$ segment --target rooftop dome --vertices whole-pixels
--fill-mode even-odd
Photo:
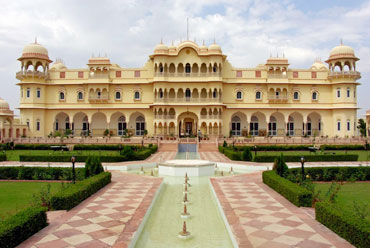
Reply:
[[[200,50],[203,51],[208,51],[208,48],[205,44],[203,40],[203,44],[200,46]]]
[[[38,44],[36,40],[35,42],[25,46],[23,49],[21,58],[38,58],[45,59],[49,60],[48,54],[48,50],[46,48],[39,44]]]
[[[342,58],[352,58],[358,60],[354,53],[354,49],[349,46],[345,46],[347,45],[340,44],[340,45],[335,47],[330,51],[329,60],[333,59]]]
[[[67,68],[64,64],[62,60],[58,59],[57,59],[55,63],[52,65],[50,69],[57,69],[55,70],[67,69]]]
[[[221,48],[218,44],[214,43],[215,44],[211,44],[208,48],[209,53],[223,54],[222,53],[222,52]]]
[[[10,110],[9,105],[4,99],[0,98],[0,110],[9,110],[9,108]]]
[[[327,68],[325,64],[322,62],[320,61],[316,61],[312,64],[311,69],[322,70],[326,70]]]
[[[161,43],[157,45],[156,46],[154,50],[154,53],[157,54],[168,53],[169,48],[161,41]]]

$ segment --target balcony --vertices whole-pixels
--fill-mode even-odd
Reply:
[[[172,73],[168,72],[156,72],[154,75],[155,80],[165,80],[182,81],[180,80],[193,81],[191,80],[198,81],[203,79],[206,80],[222,80],[222,76],[221,72],[209,72],[205,73],[197,72],[188,73],[182,72],[176,72]]]
[[[20,71],[16,73],[16,78],[20,80],[24,79],[25,78],[31,78],[44,79],[48,79],[49,77],[49,73],[37,71],[32,71],[28,70],[30,71]]]
[[[329,79],[340,78],[354,78],[356,80],[361,78],[361,73],[357,71],[344,71],[340,72],[329,72],[328,77]]]
[[[269,95],[268,98],[269,103],[284,103],[288,101],[288,97],[285,95]]]
[[[99,95],[101,96],[95,95],[97,96],[89,96],[88,100],[89,100],[90,103],[107,103],[109,99],[108,95]]]
[[[222,103],[221,99],[219,98],[197,98],[186,97],[182,98],[156,98],[154,99],[154,103]]]
[[[154,115],[154,119],[167,120],[173,120],[175,119],[175,115],[160,115],[156,114],[158,115]]]
[[[208,120],[206,119],[216,119],[214,120],[218,119],[221,119],[222,118],[221,115],[202,115],[201,114],[200,119]]]

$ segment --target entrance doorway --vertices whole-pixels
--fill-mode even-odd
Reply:
[[[186,135],[191,135],[192,133],[192,122],[186,122],[185,125],[185,131]]]

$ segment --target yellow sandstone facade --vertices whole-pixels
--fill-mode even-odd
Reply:
[[[67,68],[59,59],[51,65],[47,49],[36,42],[25,47],[20,58],[21,69],[16,75],[21,94],[20,109],[21,123],[29,126],[27,135],[31,137],[45,137],[54,132],[72,132],[74,136],[101,136],[108,133],[113,136],[122,136],[128,134],[136,136],[176,136],[197,135],[200,131],[202,136],[214,137],[243,136],[308,136],[351,137],[357,135],[356,126],[357,104],[356,89],[360,75],[356,70],[356,57],[352,48],[344,45],[340,45],[332,49],[327,61],[328,67],[322,62],[316,61],[309,69],[295,69],[290,67],[288,59],[283,57],[269,57],[265,64],[261,64],[254,68],[235,68],[226,58],[218,44],[200,45],[190,41],[185,41],[175,46],[157,45],[144,66],[140,68],[124,68],[112,63],[108,57],[93,57],[89,59],[86,67],[77,69]]]

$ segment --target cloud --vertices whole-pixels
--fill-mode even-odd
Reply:
[[[195,38],[199,44],[204,40],[209,45],[215,38],[234,67],[253,67],[265,61],[270,54],[285,54],[293,68],[309,68],[316,57],[327,58],[331,48],[338,44],[340,39],[344,38],[344,43],[353,47],[360,60],[357,67],[362,71],[362,84],[359,88],[359,106],[363,109],[360,114],[370,107],[370,99],[366,95],[370,88],[366,83],[370,77],[370,60],[368,23],[370,18],[370,3],[366,1],[351,5],[334,6],[332,1],[319,1],[322,8],[307,4],[301,5],[292,0],[279,1],[267,0],[207,0],[203,1],[195,0],[184,1],[180,0],[146,0],[108,1],[103,3],[97,0],[72,1],[74,0],[58,1],[54,0],[46,1],[37,0],[33,1],[9,1],[1,0],[2,4],[0,11],[0,49],[2,56],[0,67],[2,86],[0,96],[8,101],[13,109],[19,106],[19,88],[16,84],[15,74],[21,67],[16,60],[21,54],[23,46],[31,42],[36,35],[40,43],[47,47],[51,58],[61,57],[70,68],[84,68],[91,54],[107,53],[113,63],[117,63],[124,67],[139,67],[145,64],[155,45],[162,39],[169,45],[173,39],[176,43],[186,38],[186,18],[189,17],[190,40]]]

